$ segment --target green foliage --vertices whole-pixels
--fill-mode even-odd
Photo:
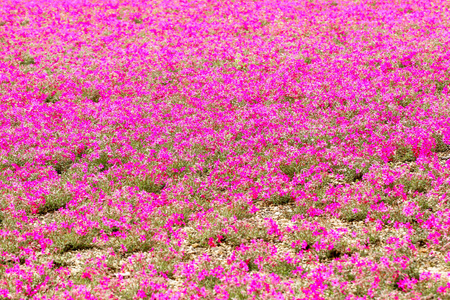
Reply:
[[[389,205],[395,205],[397,203],[398,199],[398,197],[391,196],[387,195],[389,194],[381,193],[380,202],[382,202]]]
[[[369,210],[369,206],[366,204],[355,203],[353,204],[349,203],[345,205],[344,205],[341,210],[340,219],[347,222],[356,222],[365,220],[367,216]],[[357,212],[353,212],[353,208],[358,210]]]
[[[450,146],[445,143],[444,143],[442,135],[435,133],[433,133],[432,136],[435,140],[435,146],[433,150],[435,153],[444,152],[450,150]]]
[[[0,162],[0,168],[13,168],[13,164],[15,164],[19,166],[19,167],[23,167],[27,162],[27,160],[14,153],[14,151],[11,151],[6,158],[7,162],[4,163]]]
[[[71,201],[72,199],[72,194],[69,193],[64,191],[58,191],[52,194],[44,196],[45,200],[45,203],[38,208],[38,214],[45,214],[53,212],[65,207],[67,203]]]
[[[331,168],[334,174],[339,175],[344,175],[344,181],[347,183],[351,183],[355,182],[360,181],[363,179],[364,174],[366,174],[369,170],[370,166],[366,166],[363,168],[357,168],[360,170],[356,171],[356,166],[352,168],[350,166],[344,165],[345,166],[339,165],[333,165]]]
[[[337,45],[339,46],[344,44],[337,38],[333,38],[333,42]]]
[[[409,96],[407,96],[399,100],[399,105],[403,107],[406,107],[410,105],[413,101],[414,100],[413,97]]]
[[[69,264],[63,257],[60,256],[53,258],[53,262],[52,269],[57,269],[62,267],[66,267],[70,265]]]
[[[350,273],[346,273],[343,275],[343,279],[344,278],[346,282],[353,282],[355,280],[356,276],[354,274]]]
[[[57,252],[61,254],[71,251],[78,251],[83,250],[92,249],[96,247],[92,242],[93,238],[92,234],[82,235],[78,234],[73,231],[67,233],[61,234],[55,234],[52,238],[54,242],[54,246],[57,248]]]
[[[332,260],[340,257],[345,253],[341,251],[336,249],[332,249],[330,250],[323,250],[319,252],[319,260],[323,262],[324,261]]]
[[[299,252],[303,249],[303,250],[310,250],[315,243],[320,240],[320,236],[314,235],[313,234],[310,230],[303,230],[299,231],[296,231],[292,233],[292,235],[293,239],[301,242],[305,241],[306,243],[306,248],[302,248],[301,244],[295,246],[294,249],[295,252]]]
[[[380,235],[374,234],[369,234],[368,237],[368,244],[372,245],[376,245],[380,244],[381,240],[379,236]]]
[[[141,239],[140,235],[133,234],[129,233],[125,238],[110,238],[110,246],[116,251],[122,251],[121,245],[125,246],[127,250],[127,253],[144,252],[151,250],[156,244],[150,232],[145,232],[145,240]]]
[[[235,217],[239,220],[241,220],[249,218],[253,216],[253,214],[249,212],[249,207],[248,203],[237,203],[237,202],[226,206],[222,209],[218,210],[218,213],[224,217],[228,219]]]
[[[235,137],[235,141],[237,142],[241,140],[242,140],[242,138],[244,134],[242,132],[238,132]]]
[[[416,157],[411,147],[401,146],[400,145],[397,149],[395,154],[393,158],[392,159],[393,162],[399,162],[403,163],[410,162],[414,162],[416,161]]]
[[[212,290],[216,285],[220,284],[220,279],[214,276],[207,276],[197,284],[201,287],[204,287],[208,289],[208,290]]]
[[[117,292],[117,295],[121,297],[119,299],[131,300],[136,299],[137,292],[141,289],[141,285],[138,283],[132,283],[134,284],[130,284],[124,289],[122,289]],[[146,299],[144,300],[151,299],[152,292],[149,292],[145,294],[149,297],[141,298],[139,299]]]
[[[100,153],[99,158],[97,158],[91,161],[91,165],[95,166],[99,166],[102,165],[102,168],[98,171],[102,172],[107,170],[113,165],[107,162],[111,159],[107,156],[109,155],[105,152],[101,152],[103,153]]]
[[[417,192],[420,193],[424,193],[428,191],[432,186],[432,183],[430,179],[424,177],[412,176],[413,177],[403,178],[397,181],[397,184],[401,184],[404,186],[404,190],[408,192],[413,193]]]
[[[53,166],[53,167],[59,176],[60,175],[66,172],[73,165],[73,161],[68,158],[60,158]]]
[[[422,210],[431,212],[435,210],[438,206],[439,202],[436,198],[432,198],[424,196],[418,196],[420,197],[416,197],[415,200],[418,205]]]
[[[279,167],[280,171],[286,175],[292,180],[292,178],[296,175],[294,174],[299,174],[305,169],[311,166],[307,161],[302,161],[298,162],[294,162],[282,164]]]
[[[84,98],[86,98],[90,100],[95,103],[98,103],[101,97],[100,92],[100,91],[95,89],[93,90],[87,90],[83,91],[82,96]]]
[[[20,65],[26,66],[31,65],[37,64],[36,63],[34,57],[27,55],[23,57],[21,63],[20,61]]]
[[[271,203],[274,205],[285,205],[294,201],[292,197],[289,195],[280,195],[274,194],[270,196],[269,203]]]
[[[207,157],[203,158],[205,159],[205,163],[206,165],[210,165],[216,163],[217,161],[221,162],[225,162],[227,159],[228,152],[223,152],[219,150],[217,150],[211,155],[210,153]]]
[[[160,194],[162,190],[166,187],[166,184],[164,183],[158,184],[153,181],[153,177],[152,179],[150,176],[147,176],[146,178],[142,180],[137,182],[136,185],[139,189],[139,190],[144,191],[148,193]]]
[[[30,22],[30,20],[26,19],[20,22],[21,27],[22,26],[27,26]]]
[[[44,101],[46,103],[55,103],[59,101],[61,96],[61,92],[57,91],[59,92],[53,93],[49,93],[49,94]]]
[[[175,278],[174,275],[174,265],[177,264],[177,260],[173,260],[162,259],[155,261],[155,267],[158,272],[166,275],[168,278],[173,280]]]
[[[246,288],[244,287],[236,287],[238,288],[233,288],[229,290],[228,291],[229,295],[229,299],[238,300],[245,300],[249,299],[249,297],[246,291]]]
[[[285,261],[280,261],[282,262],[278,262],[275,266],[268,267],[268,271],[276,274],[280,276],[285,278],[289,278],[293,276],[292,272],[296,269],[296,266]]]
[[[259,271],[259,267],[258,266],[254,261],[254,259],[249,259],[246,261],[248,268],[248,272],[250,272]]]
[[[266,26],[270,24],[270,22],[264,19],[260,20],[261,27],[262,27]]]
[[[74,284],[78,285],[89,286],[93,285],[93,283],[91,279],[86,277],[78,276],[74,276],[72,280]]]
[[[297,98],[285,95],[284,97],[284,101],[287,102],[291,103],[291,104],[296,102]]]
[[[411,243],[419,247],[425,246],[428,239],[428,234],[427,230],[417,227],[414,232],[411,236],[410,239],[411,239]]]
[[[305,199],[295,207],[294,207],[293,211],[289,212],[288,211],[284,213],[286,217],[286,218],[291,219],[294,215],[298,215],[297,214],[306,216],[311,208],[318,209],[324,209],[327,205],[332,203],[330,202],[320,200],[321,195],[322,197],[323,190],[319,187],[315,189],[318,198],[319,198],[318,202],[311,199]]]
[[[442,81],[436,80],[435,83],[436,89],[436,93],[441,94],[445,87],[449,85],[450,84],[450,80],[446,80]]]
[[[0,237],[0,249],[8,253],[15,254],[19,252],[20,250],[20,246],[21,246],[17,241],[16,239],[12,239],[12,237]],[[1,264],[1,260],[0,258],[0,262]]]
[[[167,167],[167,175],[170,177],[172,177],[176,175],[181,176],[190,172],[190,168],[192,164],[192,162],[188,161],[180,160],[173,163]]]
[[[222,230],[226,227],[222,223],[215,221],[210,221],[212,226],[209,230],[206,230],[202,232],[189,233],[188,237],[189,243],[198,243],[200,247],[209,247],[208,243],[211,237],[217,245],[217,236],[222,235],[222,243],[235,247],[239,246],[251,240],[256,240],[261,239],[265,241],[269,241],[270,237],[267,232],[267,227],[254,226],[250,225],[246,226],[242,224],[240,227],[236,226],[238,231],[230,230],[225,235]]]
[[[329,249],[319,251],[318,256],[319,254],[319,260],[323,262],[333,260],[339,258],[344,255],[346,254],[350,256],[351,255],[355,252],[358,251],[361,256],[364,256],[364,252],[349,246],[346,241],[340,241],[335,243],[333,249],[327,250]]]

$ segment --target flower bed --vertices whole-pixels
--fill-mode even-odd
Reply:
[[[61,1],[12,1],[0,5],[0,299],[450,299],[450,235],[449,231],[450,153],[449,48],[448,44],[449,8],[447,1],[321,1]]]

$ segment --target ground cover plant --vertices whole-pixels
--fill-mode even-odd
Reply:
[[[445,0],[391,0],[228,1],[206,0],[172,1],[64,1],[9,1],[0,3],[0,299],[450,299],[450,194],[449,5]]]

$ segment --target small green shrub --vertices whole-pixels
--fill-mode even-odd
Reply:
[[[332,260],[340,257],[345,253],[341,251],[336,249],[333,249],[329,250],[319,251],[319,259],[322,261]]]
[[[294,252],[298,252],[302,250],[311,250],[314,244],[320,240],[320,236],[316,235],[312,235],[314,234],[309,230],[304,230],[296,231],[291,234],[292,238],[298,242],[300,242],[301,243],[294,246]],[[306,246],[307,247],[303,248],[302,243],[306,241]]]
[[[291,103],[291,104],[296,102],[297,98],[285,95],[284,97],[284,101],[287,102]]]
[[[7,162],[3,163],[0,163],[0,167],[3,168],[12,168],[14,163],[20,167],[23,167],[28,161],[25,159],[17,155],[13,154],[13,151],[11,151],[6,158]]]
[[[416,269],[415,268],[410,266],[405,270],[397,277],[391,285],[391,288],[394,290],[403,291],[402,287],[400,287],[399,283],[402,279],[407,278],[419,280],[420,278],[420,272]]]
[[[30,22],[30,20],[26,19],[20,22],[21,27],[22,26],[27,26]]]

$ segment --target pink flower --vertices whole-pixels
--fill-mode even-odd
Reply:
[[[223,239],[223,236],[219,235],[217,237],[217,243],[221,243]]]
[[[403,213],[407,216],[411,216],[415,213],[418,208],[418,205],[416,203],[412,202],[407,202],[403,209]]]
[[[92,280],[92,275],[88,272],[84,272],[81,277],[84,278],[88,278],[86,279]]]
[[[214,242],[214,238],[211,237],[211,239],[210,237],[208,243],[210,247],[216,247],[216,244]]]

